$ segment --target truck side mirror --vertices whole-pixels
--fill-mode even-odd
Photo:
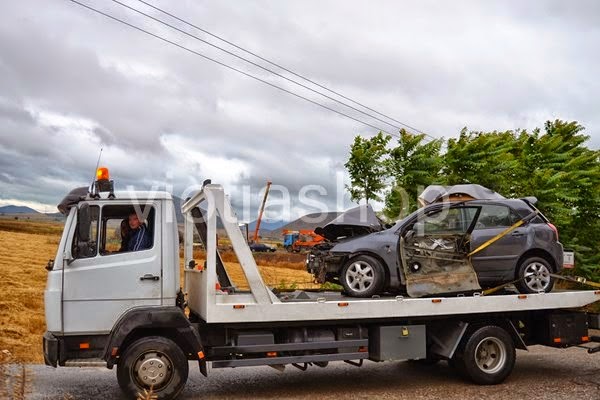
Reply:
[[[90,239],[89,234],[91,221],[90,220],[89,204],[85,203],[81,205],[78,211],[77,225],[78,231],[78,237],[80,242],[88,242]]]

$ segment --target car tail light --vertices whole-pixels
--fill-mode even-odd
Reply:
[[[559,240],[559,236],[558,229],[557,230],[556,226],[551,223],[547,223],[548,226],[553,230],[555,234],[556,240],[557,241]]]

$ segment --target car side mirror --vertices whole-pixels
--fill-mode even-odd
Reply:
[[[89,205],[85,203],[81,205],[78,211],[77,225],[78,231],[78,238],[80,242],[88,242],[90,239],[89,234],[91,222],[90,218]]]

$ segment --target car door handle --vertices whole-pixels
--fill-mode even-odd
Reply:
[[[523,233],[519,231],[516,231],[512,233],[512,236],[517,237],[524,236],[524,233]]]
[[[140,280],[148,280],[157,281],[161,278],[160,277],[155,275],[150,274],[146,274],[142,276],[141,275]]]

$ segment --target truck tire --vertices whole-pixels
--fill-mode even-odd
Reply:
[[[476,330],[470,335],[465,337],[452,361],[451,365],[463,376],[478,384],[485,385],[492,385],[502,383],[510,374],[515,364],[516,354],[514,343],[511,336],[503,329],[497,326],[485,326]]]
[[[361,255],[352,258],[345,264],[341,271],[339,279],[346,293],[353,297],[369,297],[378,294],[382,291],[385,284],[385,273],[383,267],[379,261],[373,257],[365,255]]]
[[[144,390],[148,391],[152,390],[152,394],[159,400],[174,399],[178,396],[184,387],[188,376],[188,361],[181,349],[170,339],[159,336],[150,336],[136,340],[127,347],[117,366],[117,378],[119,385],[128,398],[134,399],[144,394]]]
[[[529,257],[521,262],[518,268],[516,278],[520,280],[515,285],[519,292],[524,294],[535,293],[542,291],[547,293],[551,291],[554,285],[555,279],[549,275],[554,272],[548,261],[540,257]]]

